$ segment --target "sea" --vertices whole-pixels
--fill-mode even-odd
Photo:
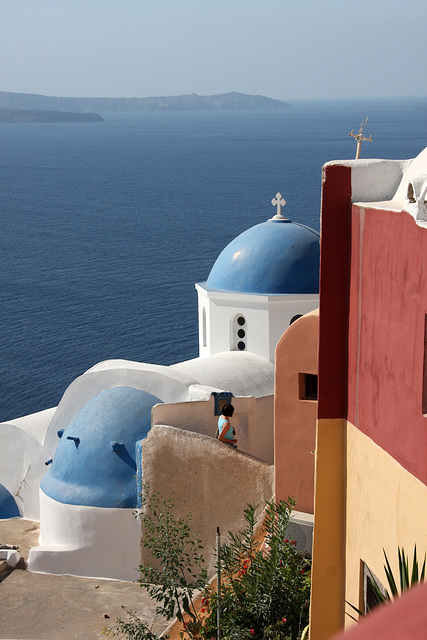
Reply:
[[[205,281],[219,253],[237,234],[275,214],[271,200],[279,190],[288,202],[284,211],[289,218],[319,230],[321,166],[329,160],[355,158],[356,144],[349,131],[358,132],[361,121],[368,117],[364,133],[374,141],[362,143],[362,158],[413,158],[427,145],[427,98],[298,102],[285,110],[101,113],[105,122],[83,123],[0,123],[0,422],[56,406],[70,383],[92,366],[105,359],[118,358],[167,365],[198,356],[197,297],[194,284]]]

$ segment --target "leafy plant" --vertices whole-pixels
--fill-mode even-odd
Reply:
[[[245,528],[238,534],[229,533],[229,541],[221,547],[221,567],[223,579],[220,601],[222,635],[225,640],[250,638],[266,640],[281,640],[298,638],[308,622],[310,589],[310,578],[311,560],[309,556],[296,550],[296,541],[290,540],[286,533],[291,511],[295,505],[293,498],[276,504],[272,501],[267,503],[265,520],[266,538],[264,545],[259,549],[256,544],[255,533],[256,525],[255,506],[250,505],[244,510]],[[216,616],[217,594],[208,589],[204,605],[208,617],[201,631],[202,636],[207,640],[216,635]]]
[[[420,571],[417,555],[417,549],[415,544],[412,564],[412,569],[409,568],[409,557],[405,555],[404,548],[398,547],[399,584],[400,590],[399,589],[386,553],[383,548],[385,560],[384,568],[388,584],[389,590],[385,589],[381,589],[372,573],[367,577],[373,592],[375,601],[374,605],[368,606],[367,609],[368,614],[372,609],[390,600],[398,597],[405,591],[425,580],[426,560],[426,554]],[[347,601],[351,608],[361,616],[365,616],[365,613]],[[350,614],[346,614],[354,619]]]
[[[176,617],[183,625],[182,637],[192,638],[197,635],[202,623],[198,610],[194,607],[193,600],[196,593],[207,586],[207,573],[202,552],[203,548],[199,536],[191,533],[191,513],[183,517],[173,515],[174,502],[161,497],[158,492],[152,492],[149,487],[144,487],[142,495],[142,513],[134,515],[141,518],[142,532],[142,544],[152,555],[154,562],[139,566],[141,577],[140,584],[146,588],[151,598],[158,603],[155,614],[161,615],[168,621]],[[124,608],[128,615],[128,621],[117,620],[116,635],[122,635],[133,640],[159,640],[157,636],[150,629],[135,613]],[[187,613],[187,620],[183,619]]]

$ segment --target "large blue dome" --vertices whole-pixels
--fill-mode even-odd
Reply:
[[[316,294],[319,290],[319,269],[320,255],[319,234],[310,228],[286,219],[271,219],[247,230],[231,242],[221,253],[213,266],[206,283],[209,288],[223,291],[256,294]]]
[[[157,397],[138,389],[122,386],[105,390],[94,397],[79,411],[62,433],[55,453],[53,462],[41,483],[41,488],[46,495],[59,502],[67,504],[106,507],[133,508],[137,506],[137,493],[135,449],[136,442],[146,437],[151,425],[151,410],[154,405],[161,402]]]

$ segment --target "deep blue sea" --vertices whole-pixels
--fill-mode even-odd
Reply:
[[[365,131],[375,141],[363,144],[361,157],[414,158],[427,144],[427,98],[406,100],[295,103],[292,109],[281,111],[223,111],[121,114],[103,113],[104,123],[0,124],[0,331],[0,421],[55,406],[72,380],[99,361],[115,357],[169,365],[198,355],[196,282],[205,280],[218,254],[229,241],[249,227],[274,215],[271,199],[279,190],[287,200],[286,215],[319,230],[321,166],[328,160],[354,158],[356,142],[347,136],[352,127],[357,133],[362,119],[370,116]]]

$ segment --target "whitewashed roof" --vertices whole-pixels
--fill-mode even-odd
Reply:
[[[232,392],[234,396],[249,396],[262,397],[274,394],[274,364],[266,359],[248,352],[231,351],[213,355],[208,357],[198,358],[170,366],[169,368],[192,377],[201,385]]]

